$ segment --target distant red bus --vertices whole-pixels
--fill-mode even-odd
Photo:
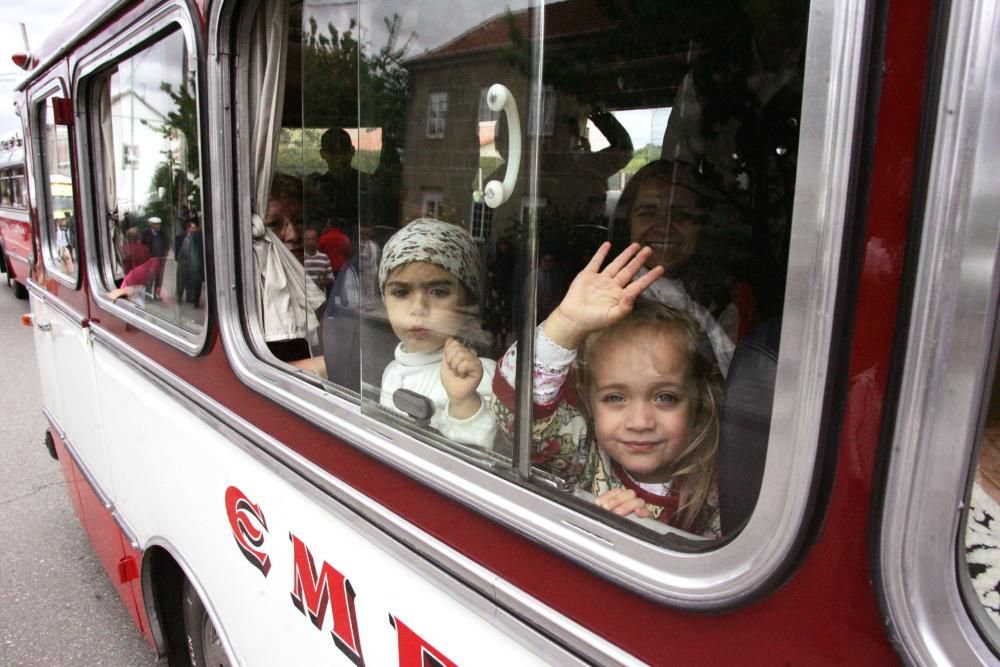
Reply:
[[[0,138],[0,271],[6,274],[8,284],[14,287],[17,298],[24,299],[28,297],[27,282],[33,260],[30,225],[27,207],[27,196],[25,174],[25,153],[23,136],[19,133]]]

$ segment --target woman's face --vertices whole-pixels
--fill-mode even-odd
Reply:
[[[269,201],[265,217],[265,222],[284,243],[293,254],[301,260],[303,256],[302,236],[300,229],[301,205],[298,201],[288,198],[274,199]]]
[[[664,178],[650,178],[640,184],[629,214],[629,220],[631,241],[650,246],[653,252],[646,262],[646,267],[651,269],[662,265],[667,276],[674,275],[691,259],[697,249],[701,226],[708,217],[696,193],[686,187],[672,183]]]

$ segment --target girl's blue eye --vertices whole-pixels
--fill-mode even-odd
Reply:
[[[407,297],[409,293],[409,289],[398,287],[390,290],[390,295],[395,298],[401,299]]]
[[[655,398],[656,402],[663,403],[670,405],[676,404],[680,400],[677,396],[671,393],[664,392],[659,394]]]
[[[448,298],[451,294],[451,289],[444,287],[431,288],[430,293],[431,295],[437,298]]]
[[[624,397],[619,394],[609,394],[601,397],[601,402],[612,404],[616,404],[624,402]]]

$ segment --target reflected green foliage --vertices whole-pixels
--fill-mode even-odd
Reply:
[[[282,141],[279,165],[300,165],[288,171],[301,175],[325,172],[326,166],[319,154],[322,134],[329,128],[381,128],[381,150],[366,150],[364,146],[356,152],[352,167],[371,177],[362,182],[363,210],[368,211],[374,224],[397,225],[402,166],[401,149],[406,119],[409,74],[401,64],[411,41],[399,42],[400,16],[384,19],[387,36],[382,46],[369,50],[359,45],[356,22],[352,20],[345,30],[328,23],[326,34],[320,32],[314,18],[309,18],[302,45],[302,130],[287,130],[289,142]],[[359,83],[360,87],[360,119],[358,114]]]
[[[166,141],[168,148],[160,152],[165,158],[157,166],[149,186],[149,200],[143,212],[144,217],[157,216],[163,221],[163,229],[168,238],[177,230],[176,220],[187,209],[198,214],[201,210],[201,196],[197,101],[191,92],[193,86],[182,86],[176,90],[170,83],[162,82],[160,88],[173,101],[173,108],[166,113],[166,121],[158,129]],[[176,147],[180,160],[176,160],[170,146]],[[145,119],[142,124],[151,125]]]

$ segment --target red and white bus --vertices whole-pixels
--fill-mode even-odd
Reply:
[[[27,207],[27,193],[25,185],[25,175],[24,142],[21,133],[0,138],[0,270],[6,274],[8,285],[13,287],[18,298],[26,299],[28,295],[27,288],[27,281],[33,261],[32,256],[31,230]]]
[[[15,279],[26,273],[49,434],[81,522],[141,632],[172,663],[429,665],[831,663],[996,664],[999,652],[996,502],[1000,495],[1000,395],[996,389],[1000,167],[1000,15],[996,3],[858,0],[687,2],[357,0],[120,0],[86,2],[28,60],[17,102],[24,127],[32,247],[3,246]],[[634,238],[640,177],[653,162],[688,165],[703,186],[695,212],[672,210],[691,233],[669,284],[720,333],[711,350],[727,360],[716,462],[722,536],[708,539],[668,524],[604,511],[569,469],[544,465],[550,442],[533,432],[532,379],[535,328],[600,241]],[[414,408],[382,404],[382,378],[397,343],[379,292],[379,251],[395,230],[424,216],[466,228],[488,274],[462,339],[495,359],[516,339],[518,358],[506,403],[515,417],[488,443],[451,441]],[[331,239],[347,240],[332,286],[302,268]],[[660,241],[664,253],[679,252],[673,225]]]

